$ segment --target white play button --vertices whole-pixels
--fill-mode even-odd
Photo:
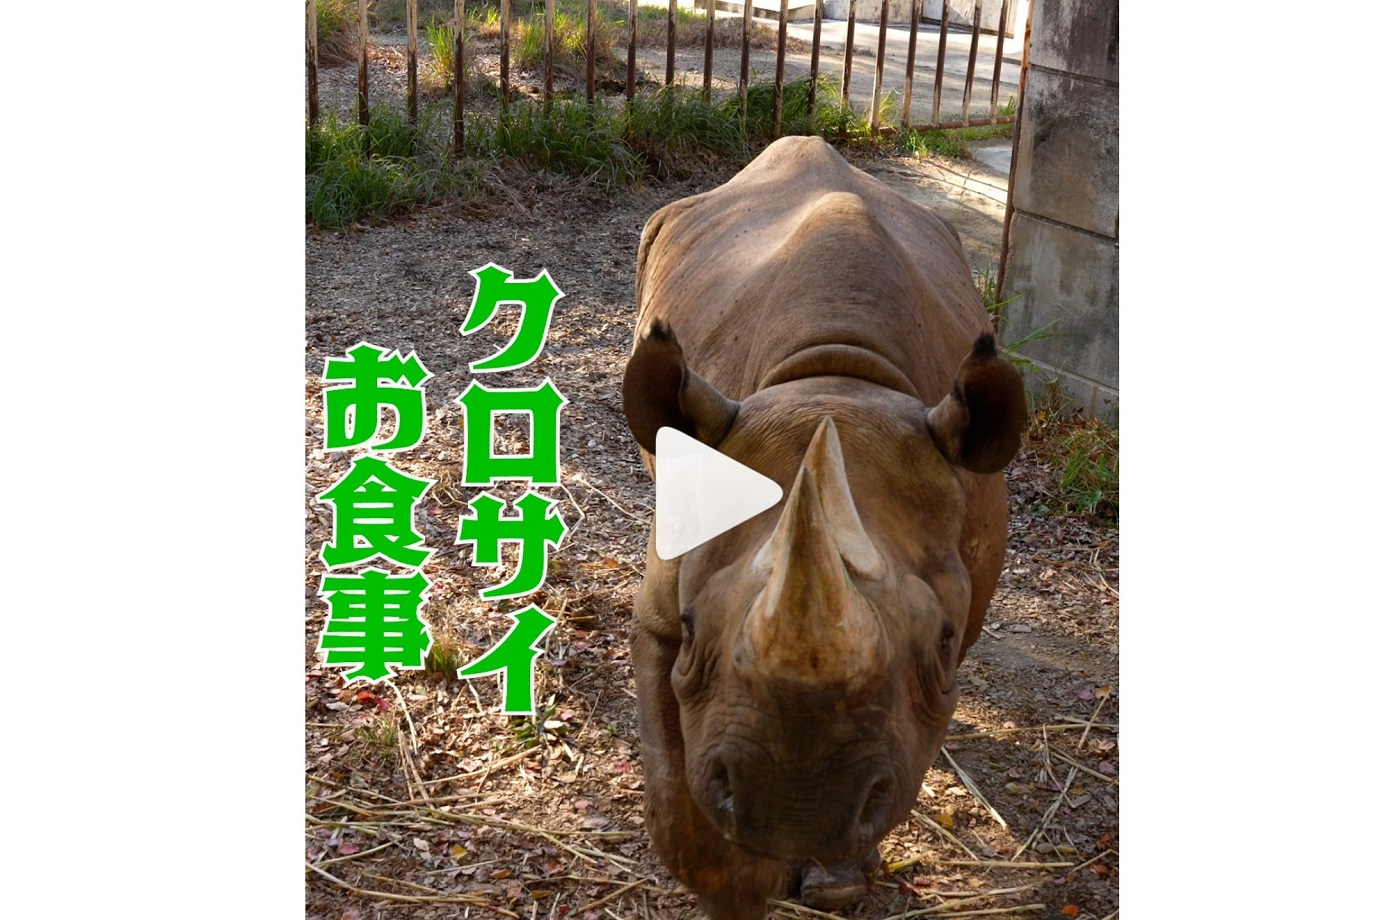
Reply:
[[[671,560],[775,505],[783,496],[782,488],[772,480],[673,428],[661,427],[656,435],[656,553],[662,560]]]

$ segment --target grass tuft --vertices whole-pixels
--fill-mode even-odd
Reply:
[[[586,70],[588,36],[584,18],[587,12],[576,13],[558,9],[553,16],[553,71],[566,79],[583,79]],[[544,13],[534,19],[515,21],[513,25],[513,64],[516,70],[544,74],[545,58],[546,26]],[[612,73],[625,66],[625,60],[615,52],[618,22],[596,17],[594,35],[596,73]]]
[[[558,173],[574,178],[598,181],[611,186],[636,181],[642,174],[642,164],[619,136],[617,130],[619,104],[598,100],[592,107],[582,103],[556,103],[549,105],[521,98],[510,105],[505,113],[476,117],[467,131],[467,145],[469,154],[492,158],[511,158],[530,168]]]
[[[433,638],[424,663],[424,671],[429,674],[438,675],[448,678],[455,678],[459,669],[467,663],[466,652],[452,635],[442,634]]]
[[[317,0],[316,15],[318,43],[318,61],[322,67],[342,66],[356,61],[358,57],[358,6],[350,0]]]
[[[1007,123],[975,127],[918,131],[913,130],[900,132],[896,135],[896,148],[901,152],[921,158],[938,155],[958,159],[971,158],[970,143],[995,138],[1010,138],[1013,132],[1013,124]],[[999,117],[1015,115],[1016,100],[1013,96],[996,111]]]
[[[390,761],[396,757],[400,722],[399,714],[391,709],[386,712],[379,712],[356,730],[356,737],[373,751],[373,755],[385,761]]]
[[[638,47],[664,49],[667,45],[669,30],[669,9],[657,7],[639,8],[638,17]],[[708,31],[706,14],[702,11],[677,7],[676,49],[704,48]],[[716,17],[714,33],[714,49],[741,49],[743,33],[741,18],[728,18]],[[749,34],[749,45],[753,50],[774,51],[777,45],[778,26],[754,19]],[[616,39],[625,47],[630,33],[626,24],[626,4],[621,8],[604,0],[600,0],[600,16],[609,16],[620,29]],[[809,43],[788,36],[787,51],[795,53],[810,53]]]
[[[1056,455],[1064,458],[1060,482],[1071,511],[1115,523],[1119,516],[1119,435],[1118,430],[1094,421],[1069,426],[1058,440]]]
[[[429,126],[413,127],[401,114],[384,107],[373,109],[368,127],[342,121],[333,114],[306,132],[306,215],[311,224],[321,228],[340,228],[367,218],[384,218],[448,197],[473,195],[480,170],[478,164],[451,165],[445,157],[445,144]]]
[[[442,23],[426,26],[424,32],[425,46],[429,48],[431,53],[426,68],[428,81],[441,88],[447,88],[453,85],[455,69],[455,31],[452,25]]]
[[[1097,420],[1085,420],[1070,404],[1056,382],[1046,382],[1042,395],[1031,411],[1027,439],[1030,446],[1051,471],[1055,493],[1040,503],[1036,510],[1040,512],[1083,517],[1114,526],[1119,523],[1119,433],[1117,428]]]

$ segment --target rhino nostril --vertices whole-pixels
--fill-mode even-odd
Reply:
[[[892,807],[895,787],[894,780],[889,776],[883,776],[872,783],[860,809],[858,817],[858,826],[866,834],[877,828],[884,828],[889,824],[888,817]]]
[[[726,766],[722,759],[716,758],[711,769],[707,786],[707,798],[709,803],[727,816],[732,816],[734,808],[734,802],[731,784]]]

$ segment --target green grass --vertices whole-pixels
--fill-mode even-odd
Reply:
[[[1036,512],[1082,517],[1113,526],[1119,524],[1119,429],[1097,420],[1086,420],[1074,409],[1055,381],[1045,383],[1041,396],[1032,406],[1026,442],[1051,473],[1053,494],[1033,506]]]
[[[1041,368],[1017,353],[1029,343],[1057,335],[1051,323],[1017,340],[1002,343],[1003,354],[1016,366],[1044,379],[1044,393],[1038,400],[1030,393],[1031,415],[1028,442],[1054,472],[1058,494],[1043,510],[1059,514],[1086,516],[1105,523],[1116,524],[1119,516],[1119,447],[1117,430],[1098,421],[1087,422],[1072,416],[1055,382],[1046,378]],[[984,305],[996,328],[1000,328],[1003,308],[1022,297],[1025,291],[999,300],[996,275],[990,262],[976,281]]]
[[[1049,513],[1078,516],[1113,525],[1119,522],[1119,433],[1117,429],[1099,421],[1089,421],[1069,416],[1062,406],[1063,399],[1056,388],[1052,386],[1032,416],[1029,441],[1038,456],[1047,463],[1054,476],[1055,495],[1044,504]]]
[[[344,227],[361,220],[385,218],[450,196],[479,194],[479,177],[488,165],[503,163],[612,187],[637,184],[647,177],[685,177],[709,166],[740,167],[774,138],[774,88],[769,82],[750,85],[744,110],[736,93],[707,100],[699,87],[674,86],[640,94],[630,107],[620,98],[599,98],[592,106],[581,100],[533,100],[520,97],[499,111],[472,110],[467,114],[465,155],[457,167],[448,157],[449,102],[430,107],[421,127],[412,127],[401,114],[382,106],[374,108],[366,128],[333,116],[307,131],[306,215],[311,224],[324,228]],[[808,114],[809,81],[793,81],[783,88],[781,134],[821,134],[840,144],[876,145],[864,119],[842,105],[837,80],[827,76],[820,79],[815,115]],[[450,46],[449,29],[431,29],[427,38],[443,49]]]
[[[586,70],[587,50],[586,8],[579,13],[558,8],[553,16],[553,70],[568,77],[583,76]],[[544,73],[546,40],[546,26],[544,13],[538,17],[514,22],[512,40],[513,66],[520,70]],[[596,17],[594,35],[596,68],[616,67],[626,61],[616,53],[614,45],[617,35],[616,22]]]
[[[397,753],[399,718],[396,712],[391,710],[387,712],[379,712],[356,730],[356,738],[373,750],[373,756],[386,762],[391,762]]]
[[[557,102],[549,105],[536,101],[523,99],[512,103],[504,113],[476,116],[466,128],[467,156],[513,160],[531,169],[547,171],[578,179],[596,180],[608,185],[626,184],[638,180],[643,173],[642,164],[617,132],[621,103],[598,100],[592,107],[583,103]]]
[[[478,172],[475,164],[451,165],[446,159],[444,142],[425,124],[414,129],[401,114],[380,106],[372,110],[368,127],[330,117],[306,131],[306,215],[311,224],[324,228],[344,227],[363,219],[386,218],[411,208],[450,197],[474,193]]]
[[[427,66],[435,81],[441,86],[451,86],[455,67],[455,30],[450,24],[435,24],[426,26],[424,32],[424,44],[432,51]]]
[[[775,137],[774,88],[770,81],[750,84],[744,109],[736,91],[706,98],[699,86],[673,86],[639,94],[630,106],[619,96],[598,98],[592,105],[578,99],[537,100],[520,97],[495,108],[493,79],[477,75],[470,83],[478,104],[466,112],[466,147],[458,164],[448,155],[450,102],[441,100],[427,109],[427,123],[417,129],[386,107],[376,107],[364,129],[335,116],[307,131],[306,213],[310,224],[327,229],[388,217],[449,197],[480,194],[480,178],[490,166],[505,164],[612,187],[638,184],[647,177],[686,177],[705,168],[740,168]],[[783,88],[780,135],[823,135],[839,146],[878,149],[939,149],[939,139],[954,145],[991,129],[885,136],[868,128],[867,117],[843,105],[837,77],[820,76],[815,114],[808,113],[809,81],[801,79]],[[582,17],[562,8],[555,17],[557,68],[583,76],[586,37]],[[515,20],[514,70],[540,70],[545,54],[545,17]],[[424,32],[432,61],[428,83],[449,83],[453,72],[454,33],[451,25],[432,23]],[[604,69],[619,64],[614,51],[623,21],[612,15],[596,29],[598,55]],[[497,8],[475,7],[466,14],[466,31],[474,36],[498,31]],[[881,113],[883,126],[896,117],[896,93],[887,94]]]
[[[1000,333],[1004,323],[1004,308],[1024,296],[1025,292],[1020,292],[1001,300],[997,285],[997,275],[990,260],[976,281],[982,301],[995,329]],[[1002,353],[1017,367],[1039,376],[1043,373],[1034,363],[1018,354],[1021,349],[1032,342],[1052,337],[1058,334],[1053,328],[1055,324],[1051,323],[1015,341],[1002,342]]]
[[[467,663],[466,653],[452,636],[445,634],[433,636],[424,664],[424,671],[429,674],[439,675],[448,678],[455,678],[458,670]]]
[[[370,5],[371,28],[396,30],[406,28],[407,0],[371,0]],[[431,23],[449,16],[453,16],[454,6],[453,0],[417,0],[418,16],[419,25]]]
[[[1012,136],[1012,124],[1002,124],[987,126],[920,131],[898,132],[896,146],[902,151],[915,157],[945,156],[957,159],[965,159],[971,156],[969,145],[974,142],[998,137],[1007,138]]]
[[[358,17],[357,4],[348,0],[317,0],[316,13],[318,44],[318,62],[325,67],[345,64],[358,59]]]
[[[510,727],[517,742],[527,749],[535,746],[548,737],[559,737],[568,733],[565,725],[554,718],[556,714],[555,697],[552,696],[536,708],[536,712],[531,716],[517,717],[510,720]]]
[[[1119,436],[1117,430],[1097,422],[1087,422],[1069,427],[1059,440],[1057,453],[1064,458],[1059,483],[1070,509],[1075,513],[1115,522],[1119,515]]]
[[[639,8],[638,17],[638,43],[640,48],[663,48],[667,46],[669,31],[669,9],[656,7]],[[703,48],[708,34],[707,18],[704,12],[677,6],[676,45],[678,49]],[[736,49],[742,46],[742,17],[731,19],[716,17],[714,33],[714,47]],[[774,50],[777,44],[778,26],[754,19],[749,36],[749,45],[755,50]],[[630,33],[626,25],[625,6],[621,15],[618,7],[600,1],[600,17],[607,16],[617,22],[619,29],[617,37],[620,46],[625,47]]]
[[[916,157],[925,157],[937,155],[960,159],[968,158],[972,155],[968,145],[975,142],[995,138],[1010,138],[1013,132],[1013,124],[1005,124],[924,131],[909,130],[897,133],[895,146],[900,151]],[[1013,95],[997,111],[998,116],[1013,116],[1016,109],[1016,100]]]

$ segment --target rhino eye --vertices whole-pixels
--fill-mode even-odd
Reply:
[[[687,647],[693,643],[695,631],[694,622],[694,613],[693,608],[686,608],[682,613],[680,618],[682,625],[682,632],[683,644]]]
[[[943,627],[940,642],[940,654],[943,660],[947,663],[951,656],[952,646],[952,641],[954,634],[954,630],[952,624],[946,622]]]

